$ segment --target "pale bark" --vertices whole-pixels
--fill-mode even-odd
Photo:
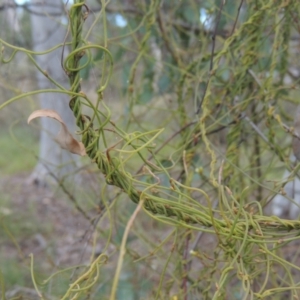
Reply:
[[[37,183],[45,183],[50,174],[54,175],[58,178],[73,172],[79,162],[79,157],[68,152],[68,151],[61,149],[57,143],[53,139],[59,131],[59,126],[54,120],[47,118],[41,118],[41,125],[40,146],[39,161],[35,169],[29,179]],[[33,51],[44,51],[64,42],[65,37],[67,30],[67,26],[62,24],[63,19],[65,24],[67,19],[64,12],[64,5],[61,0],[43,0],[43,5],[37,6],[33,10],[38,14],[32,13],[31,17],[32,33]],[[70,132],[75,132],[76,128],[75,123],[75,119],[69,107],[69,96],[59,93],[41,93],[39,96],[41,108],[53,109],[59,113],[66,124]],[[45,55],[39,55],[35,56],[38,65],[60,84],[64,86],[68,89],[69,84],[68,79],[61,65],[61,61],[62,47]],[[43,89],[56,88],[41,72],[37,72],[36,77],[38,89]],[[41,3],[41,1],[36,2]]]

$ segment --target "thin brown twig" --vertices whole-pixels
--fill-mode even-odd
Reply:
[[[184,294],[184,300],[188,300],[188,289],[187,291],[188,278],[187,278],[190,267],[187,261],[189,253],[189,244],[191,237],[191,233],[189,232],[187,232],[187,236],[185,240],[185,244],[183,256],[184,272],[182,282],[182,286]]]
[[[27,2],[23,4],[13,3],[6,3],[0,6],[0,11],[4,11],[10,8],[22,8],[29,13],[34,15],[41,16],[45,16],[45,13],[36,11],[33,9],[40,6],[49,7],[56,7],[55,5],[45,4],[41,2],[35,3]],[[175,20],[166,20],[166,24],[170,25],[176,29],[180,29],[185,30],[189,32],[193,32],[196,35],[204,34],[205,36],[213,34],[211,30],[207,30],[203,28],[199,28],[199,27],[187,22]],[[120,13],[133,14],[142,17],[145,13],[133,6],[125,6],[120,8],[119,6],[110,6],[112,5],[106,7],[106,11],[109,13]],[[216,35],[224,37],[224,38],[228,36],[228,31],[225,29],[217,30]],[[51,13],[46,15],[53,17],[58,17],[64,15],[63,12],[58,12],[56,13]],[[102,7],[94,7],[89,10],[95,13],[100,11]]]
[[[214,54],[215,50],[216,38],[218,26],[220,21],[222,12],[225,2],[225,0],[222,0],[219,10],[219,12],[217,16],[215,29],[212,36],[212,45],[210,62],[209,73],[208,79],[204,90],[202,98],[199,104],[197,109],[196,114],[197,115],[199,114],[206,94],[212,74],[213,66]]]
[[[241,8],[243,4],[244,0],[241,0],[240,4],[238,8],[238,10],[234,24],[232,28],[232,30],[230,34],[230,36],[233,34],[236,27],[237,23]]]
[[[62,190],[68,197],[75,206],[76,209],[88,220],[92,223],[92,221],[91,217],[87,215],[85,211],[80,207],[76,199],[68,190],[63,183],[63,180],[60,180],[50,169],[47,165],[43,163],[44,166],[47,170],[49,174],[57,183]]]

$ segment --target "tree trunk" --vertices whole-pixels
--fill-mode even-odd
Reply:
[[[60,127],[53,119],[47,118],[41,118],[41,125],[42,129],[40,137],[40,146],[39,161],[29,180],[39,184],[45,184],[49,176],[59,178],[67,174],[72,173],[79,163],[79,157],[64,150],[53,140],[59,131]],[[42,1],[33,1],[41,5],[34,6],[31,18],[33,51],[44,51],[64,42],[65,37],[67,30],[67,25],[62,25],[67,23],[67,18],[64,11],[64,5],[61,0],[46,0]],[[52,109],[59,113],[66,124],[70,132],[75,132],[75,119],[69,107],[69,100],[67,95],[56,93],[40,93],[40,104],[41,108]],[[68,78],[65,73],[61,65],[62,46],[60,48],[44,55],[39,55],[35,56],[38,65],[60,84],[68,88],[69,84]],[[36,77],[38,89],[43,89],[56,88],[41,72],[37,71]],[[67,55],[67,49],[65,49],[65,55]]]

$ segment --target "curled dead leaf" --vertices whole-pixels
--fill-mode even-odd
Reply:
[[[63,121],[59,114],[56,111],[48,109],[40,109],[42,110],[37,110],[32,113],[31,114],[28,118],[27,123],[28,121],[28,125],[33,119],[40,117],[47,117],[52,118],[59,122],[61,125],[61,129],[55,139],[57,143],[61,146],[61,148],[68,150],[69,152],[83,156],[87,155],[86,154],[85,148],[83,144],[75,139],[72,135],[68,130],[66,125]]]

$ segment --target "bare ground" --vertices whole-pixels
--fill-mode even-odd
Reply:
[[[71,266],[88,263],[91,257],[93,249],[91,238],[92,227],[90,222],[79,212],[69,200],[67,196],[62,193],[46,187],[40,187],[33,184],[28,184],[27,179],[29,174],[25,173],[2,178],[0,182],[1,193],[0,200],[0,215],[1,219],[0,236],[0,259],[2,262],[9,261],[16,263],[19,267],[27,270],[24,281],[30,283],[29,256],[32,252],[35,263],[35,268],[42,272],[49,273],[48,276],[54,271]],[[4,279],[9,275],[2,269]],[[13,278],[6,288],[13,288],[10,284],[13,284]]]

